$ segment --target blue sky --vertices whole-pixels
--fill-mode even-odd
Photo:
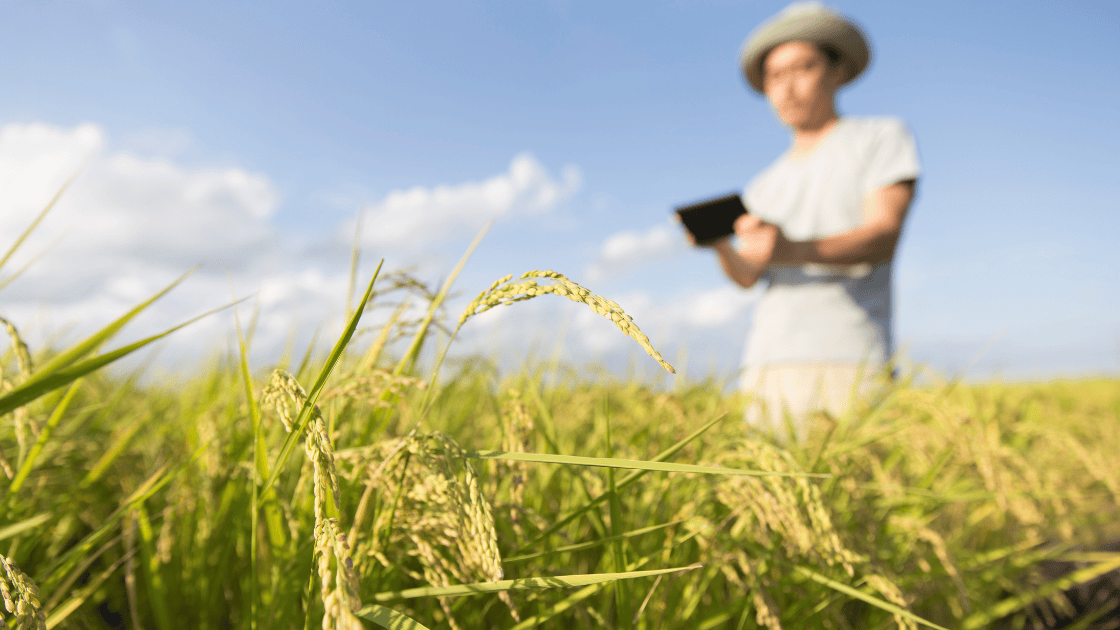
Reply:
[[[260,362],[275,356],[293,330],[304,340],[322,323],[327,333],[340,327],[355,215],[365,209],[362,273],[368,277],[380,256],[434,283],[446,275],[482,223],[492,214],[498,220],[456,285],[464,295],[449,312],[502,275],[551,268],[622,304],[671,360],[684,356],[689,374],[729,377],[737,367],[756,292],[742,292],[723,277],[712,254],[687,248],[668,218],[673,205],[740,188],[787,146],[788,133],[738,75],[737,52],[747,34],[785,2],[447,2],[387,3],[0,1],[0,196],[9,201],[0,225],[6,246],[76,167],[84,170],[25,255],[56,245],[0,296],[0,307],[34,336],[99,325],[199,261],[205,266],[137,327],[166,325],[228,300],[231,290],[261,295]],[[950,373],[969,367],[972,376],[1048,377],[1120,371],[1119,201],[1120,7],[1114,3],[847,2],[836,6],[868,31],[875,55],[869,72],[839,96],[844,115],[898,115],[917,137],[924,170],[896,263],[896,338],[913,359]],[[460,351],[496,351],[510,361],[561,345],[568,360],[655,372],[632,343],[591,312],[547,296],[479,318],[465,327]],[[225,343],[233,324],[221,316],[185,332],[163,352],[174,357]]]

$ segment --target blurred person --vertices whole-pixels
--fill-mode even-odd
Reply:
[[[817,2],[794,3],[759,27],[745,41],[739,61],[748,86],[768,99],[774,113],[792,132],[791,146],[747,185],[742,198],[748,212],[734,224],[737,246],[728,237],[711,244],[726,274],[745,289],[766,281],[745,349],[741,386],[753,399],[745,414],[747,423],[804,440],[812,412],[822,409],[837,417],[845,412],[855,396],[868,394],[885,372],[893,350],[891,273],[893,257],[920,171],[915,139],[898,118],[840,116],[836,110],[836,91],[860,76],[870,62],[870,46],[857,24]]]

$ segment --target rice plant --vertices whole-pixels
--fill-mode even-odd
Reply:
[[[596,381],[573,367],[559,380],[544,379],[541,367],[502,377],[483,356],[443,365],[449,341],[428,366],[418,359],[440,325],[454,333],[480,311],[550,294],[580,302],[608,318],[666,370],[672,370],[623,309],[559,273],[538,271],[503,278],[478,294],[451,329],[438,314],[464,260],[439,290],[403,274],[375,274],[349,314],[346,328],[324,359],[295,366],[250,366],[246,331],[239,331],[240,344],[183,383],[139,385],[139,374],[110,378],[101,368],[175,330],[103,351],[123,327],[162,292],[69,348],[28,348],[15,322],[3,321],[10,343],[0,362],[0,468],[7,481],[0,521],[0,585],[3,619],[11,628],[641,628],[919,628],[1043,627],[1081,605],[1080,588],[1102,584],[1099,606],[1082,615],[1081,627],[1109,627],[1108,581],[1120,568],[1120,555],[1101,544],[1120,538],[1116,508],[1120,498],[1120,382],[1110,379],[1014,385],[897,382],[884,398],[861,403],[843,418],[820,414],[807,441],[783,445],[740,424],[744,400],[712,382],[691,383],[663,392],[640,382]],[[428,307],[420,320],[405,322],[402,306],[381,330],[358,326],[372,301],[409,286]]]

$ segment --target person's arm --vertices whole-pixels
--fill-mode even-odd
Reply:
[[[739,250],[730,245],[730,237],[722,238],[711,245],[718,255],[724,271],[731,279],[744,288],[750,288],[757,282],[771,262],[777,244],[782,238],[778,227],[765,222],[753,215],[747,214],[736,220],[734,229],[740,240]]]
[[[899,239],[905,217],[914,196],[915,180],[907,180],[877,189],[867,197],[867,218],[864,224],[852,230],[833,236],[805,241],[790,241],[779,235],[770,264],[797,264],[810,263],[837,264],[880,263],[892,258]]]

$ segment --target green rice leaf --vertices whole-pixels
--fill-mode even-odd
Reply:
[[[651,526],[628,531],[619,535],[587,542],[568,545],[540,552],[502,559],[503,564],[507,564],[527,561],[536,558],[554,554],[581,551],[604,545],[618,539],[627,539],[637,537],[684,522],[680,520]]]
[[[359,616],[374,622],[384,628],[391,630],[429,630],[428,628],[410,617],[404,614],[387,607],[374,604],[365,607],[356,613]]]
[[[692,570],[703,566],[697,563],[686,567],[617,573],[609,573],[544,577],[535,577],[442,587],[421,587],[392,592],[379,593],[374,596],[375,601],[384,602],[424,597],[436,597],[459,596],[515,590],[536,590],[584,586],[626,579],[631,579]],[[364,608],[357,614],[362,614]]]
[[[769,476],[829,478],[829,474],[789,473],[738,469],[654,461],[560,455],[498,451],[467,451],[465,456],[480,459],[496,459],[514,461],[631,469],[637,470],[746,476]]]
[[[30,384],[63,368],[72,364],[92,352],[112,337],[126,324],[137,315],[184,280],[197,269],[197,267],[181,276],[166,287],[86,339],[54,357],[40,368],[24,385]]]
[[[50,630],[62,622],[100,588],[102,584],[120,568],[135,552],[120,558],[104,571],[90,581],[75,595],[59,606],[50,611],[46,619],[46,628]]]
[[[346,328],[329,355],[314,384],[308,392],[308,396],[297,417],[273,465],[271,473],[264,485],[265,489],[272,487],[284,464],[287,460],[311,418],[311,413],[330,375],[340,359],[345,348],[352,337],[372,293],[373,287],[381,268],[380,262],[363,296],[351,317]]]
[[[888,612],[911,620],[937,630],[948,630],[943,627],[928,621],[896,605],[874,596],[870,595],[848,585],[838,582],[802,566],[794,566],[793,569],[798,573],[816,582],[857,599],[861,600]]]
[[[68,385],[74,381],[93,372],[198,320],[225,309],[233,305],[231,304],[207,312],[155,335],[151,336],[118,349],[77,363],[73,363],[110,337],[124,324],[119,320],[70,350],[60,355],[44,366],[25,382],[0,398],[0,415],[10,412],[54,390]],[[133,316],[156,298],[152,298],[126,316]],[[61,357],[71,357],[68,361],[59,363]]]
[[[51,519],[52,515],[49,513],[41,513],[19,522],[0,528],[0,540],[4,540],[16,536],[23,532],[36,528]]]
[[[80,381],[75,381],[54,409],[46,424],[42,429],[39,437],[28,453],[26,458],[9,487],[9,495],[16,493],[20,488],[30,473],[38,457],[77,393]]]
[[[1116,569],[1120,568],[1120,553],[1094,552],[1091,557],[1102,558],[1101,562],[1072,572],[1048,583],[1033,591],[1011,597],[996,603],[986,610],[975,613],[964,620],[961,626],[962,630],[976,630],[987,626],[993,621],[1006,616],[1034,602],[1082,583],[1087,582]]]
[[[521,546],[516,551],[530,548],[541,542],[607,499],[607,494],[602,494],[558,521],[527,544]],[[717,416],[700,427],[694,432],[655,456],[652,462],[661,462],[670,458],[725,417],[726,413]],[[620,490],[635,482],[650,471],[644,470],[633,470],[617,483],[617,489]]]
[[[17,239],[14,243],[0,260],[0,268],[2,268],[28,237],[56,204],[78,173],[76,171],[60,188],[54,197]]]

